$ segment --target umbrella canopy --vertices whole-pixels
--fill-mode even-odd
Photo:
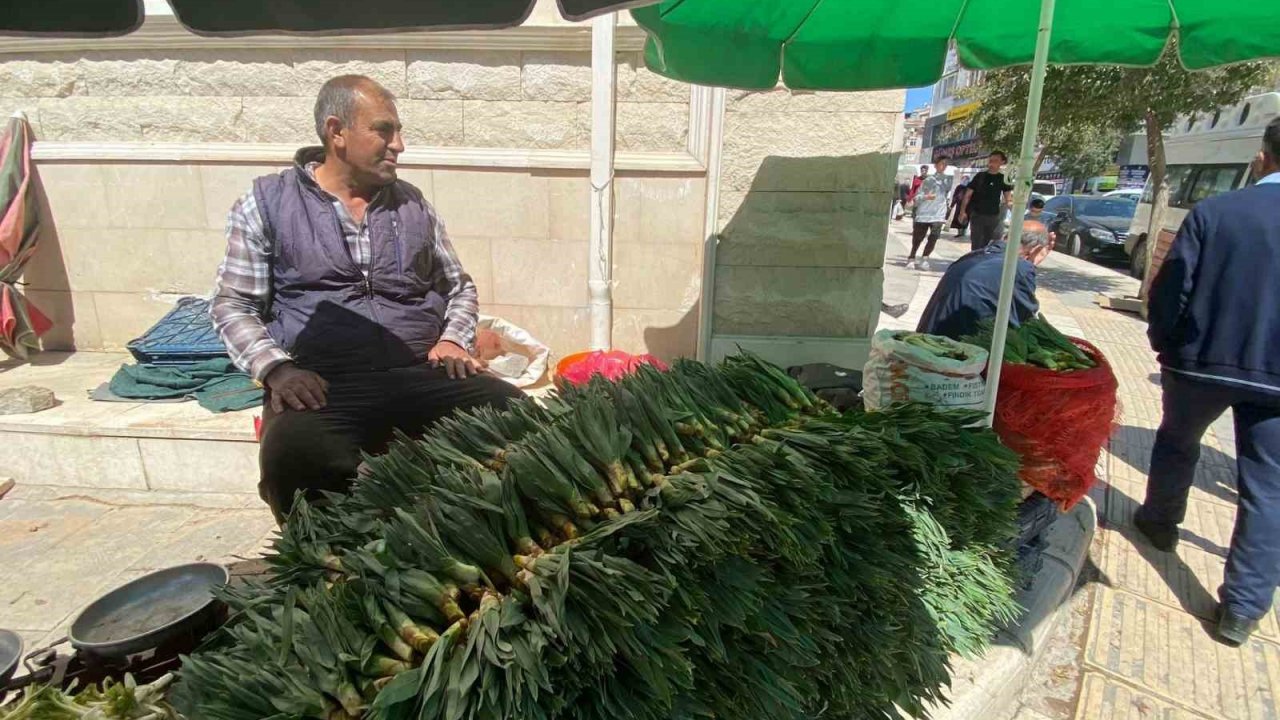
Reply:
[[[0,351],[25,360],[30,351],[38,348],[38,337],[51,327],[50,321],[17,291],[16,282],[35,250],[38,234],[38,211],[35,194],[31,187],[30,154],[32,141],[30,127],[25,118],[19,115],[10,119],[0,139]]]
[[[178,20],[193,33],[212,36],[230,36],[269,33],[310,34],[316,35],[434,30],[494,29],[518,26],[530,15],[537,0],[290,0],[168,0]],[[0,16],[0,34],[104,37],[127,34],[140,26],[144,16],[142,0],[43,0],[39,2],[12,3]],[[609,11],[626,9],[653,0],[557,0],[561,16],[577,22]]]
[[[986,69],[1033,62],[1042,3],[1028,0],[938,0],[924,5],[886,0],[667,0],[632,11],[635,18],[650,34],[645,57],[651,69],[673,78],[693,83],[752,89],[774,88],[780,79],[791,89],[845,90],[923,86],[939,80],[950,41],[954,40],[960,61],[969,68]],[[1212,0],[1056,0],[1048,59],[1051,64],[1154,64],[1175,32],[1183,64],[1192,70],[1280,54],[1280,3]]]

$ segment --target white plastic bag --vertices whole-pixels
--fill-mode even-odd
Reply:
[[[868,411],[882,408],[897,402],[919,402],[950,409],[981,409],[985,396],[985,383],[982,373],[987,363],[988,353],[985,349],[939,336],[926,336],[936,342],[943,344],[959,357],[949,357],[937,354],[903,339],[913,333],[882,329],[873,335],[870,355],[863,372],[863,400]]]
[[[477,354],[488,363],[490,372],[518,387],[527,387],[537,384],[546,374],[550,357],[550,348],[536,339],[527,331],[501,318],[480,315],[477,326]]]

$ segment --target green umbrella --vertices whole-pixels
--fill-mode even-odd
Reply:
[[[1232,2],[1220,0],[939,0],[927,4],[880,0],[667,0],[631,11],[637,22],[648,32],[646,63],[655,72],[690,83],[767,90],[782,82],[792,89],[853,90],[928,85],[940,79],[949,45],[954,41],[960,61],[974,70],[1032,63],[1032,80],[1018,169],[1014,207],[1024,207],[1030,194],[1042,91],[1047,63],[1154,65],[1174,35],[1183,65],[1195,69],[1280,55],[1280,2]],[[994,412],[1023,223],[1021,213],[1014,213],[1004,258],[1004,270],[988,374],[987,408],[989,419]]]

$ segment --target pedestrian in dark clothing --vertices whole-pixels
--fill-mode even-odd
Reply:
[[[1158,550],[1173,551],[1185,514],[1204,432],[1227,408],[1233,409],[1237,456],[1238,510],[1219,597],[1216,631],[1218,639],[1233,646],[1244,643],[1270,608],[1280,576],[1280,283],[1280,119],[1274,119],[1264,132],[1263,151],[1255,158],[1256,186],[1199,201],[1184,221],[1149,291],[1149,335],[1162,367],[1163,418],[1153,448],[1145,501],[1135,514],[1135,525]]]
[[[952,195],[948,209],[948,215],[950,218],[950,227],[958,231],[955,237],[964,237],[968,226],[967,221],[962,221],[960,215],[960,211],[970,180],[969,175],[962,176],[960,184],[955,189]]]
[[[1002,275],[1004,242],[997,241],[980,250],[972,251],[954,262],[943,275],[920,320],[916,331],[957,339],[975,333],[980,322],[996,315]],[[1029,222],[1024,224],[1013,298],[1014,310],[1010,318],[1011,325],[1016,326],[1038,314],[1038,302],[1036,298],[1036,268],[1051,252],[1046,228],[1040,223]]]
[[[1002,170],[1007,161],[1007,156],[1001,150],[990,153],[988,161],[988,169],[977,174],[968,185],[968,190],[962,202],[959,217],[962,222],[969,222],[972,250],[977,250],[1003,237],[1003,212],[1011,206],[1010,194],[1014,187],[1007,182]]]

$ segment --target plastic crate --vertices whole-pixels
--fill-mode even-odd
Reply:
[[[127,344],[127,349],[139,363],[162,365],[187,364],[228,356],[226,349],[214,328],[209,313],[210,302],[202,298],[184,297],[178,301],[177,305],[143,335]]]

